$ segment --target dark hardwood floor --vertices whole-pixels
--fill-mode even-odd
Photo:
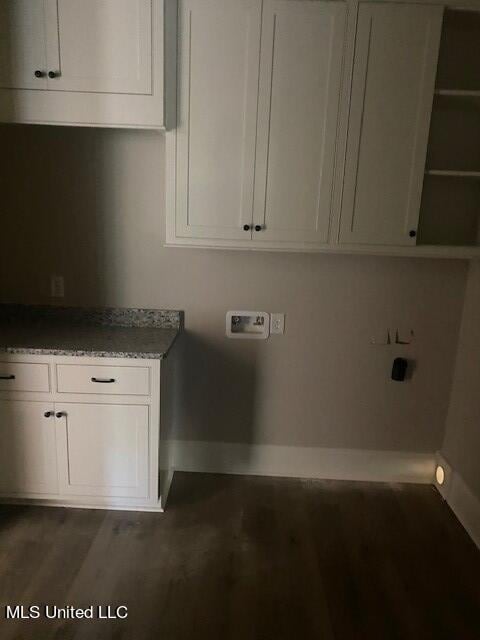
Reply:
[[[0,506],[0,640],[54,639],[157,640],[378,640],[480,640],[480,553],[435,490],[430,486],[357,483],[191,474],[176,474],[168,511],[163,514]],[[95,621],[5,620],[6,604],[74,606],[128,605],[129,619]]]

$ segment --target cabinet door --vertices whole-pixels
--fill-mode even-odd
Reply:
[[[442,19],[442,7],[410,4],[362,3],[359,10],[352,88],[340,240],[345,243],[355,243],[397,245],[414,245],[420,205]]]
[[[91,92],[151,94],[152,60],[152,0],[47,0],[47,54],[48,70],[57,73],[56,77],[48,80],[48,89],[53,90]]]
[[[179,16],[179,102],[176,169],[177,190],[176,207],[176,237],[250,240],[251,232],[242,230],[244,225],[252,225],[253,189],[261,14],[261,0],[180,0]]]
[[[60,492],[67,495],[136,497],[148,497],[149,447],[149,413],[147,406],[63,403],[56,406],[56,412],[62,416],[56,418],[59,466]]]
[[[44,493],[49,494],[58,492],[56,453],[55,424],[53,406],[42,402],[22,401],[9,401],[0,401],[0,492],[9,494],[24,493]],[[48,411],[51,415],[46,417]]]
[[[327,242],[331,208],[335,148],[345,29],[346,6],[340,2],[313,2],[309,0],[264,0],[262,42],[255,186],[254,224],[262,226],[262,230],[253,234],[253,240],[282,241]]]
[[[0,87],[5,88],[32,89],[46,89],[46,69],[44,15],[44,0],[1,0],[0,5]],[[45,74],[38,79],[35,75],[35,70]]]

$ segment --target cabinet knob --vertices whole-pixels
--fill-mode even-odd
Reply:
[[[45,72],[44,72],[40,70],[35,70],[34,74],[36,78],[41,78],[45,76]]]
[[[417,233],[416,230],[410,230],[409,233],[409,235],[411,238],[416,237]]]
[[[57,72],[53,71],[49,71],[48,73],[48,77],[52,79],[59,76],[60,74]]]
[[[54,415],[54,412],[52,411],[47,411],[44,413],[44,417],[47,418],[49,418]]]
[[[264,228],[263,227],[262,225],[257,225],[259,224],[255,225],[255,231],[259,232],[260,231]]]
[[[245,231],[249,231],[251,227],[249,226],[251,225],[246,224],[243,226],[243,230]]]
[[[60,411],[56,413],[56,418],[61,418],[67,415],[66,412]]]

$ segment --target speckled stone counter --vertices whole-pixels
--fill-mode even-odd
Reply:
[[[0,305],[0,353],[105,357],[160,359],[166,357],[176,338],[183,328],[183,312],[147,309],[84,308],[14,305]]]

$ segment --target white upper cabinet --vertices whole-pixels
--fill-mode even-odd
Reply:
[[[300,0],[181,0],[179,15],[179,106],[176,141],[169,145],[175,158],[173,219],[169,224],[168,241],[181,243],[185,240],[217,246],[254,246],[260,243],[269,248],[281,243],[326,243],[329,229],[346,11],[344,3]]]
[[[443,8],[441,6],[385,3],[361,3],[359,10],[354,63],[340,236],[340,242],[386,245],[414,245],[418,221],[441,29]]]
[[[150,94],[152,89],[152,68],[151,17],[152,9],[150,0],[47,0],[47,24],[49,28],[48,49],[48,67],[56,76],[49,80],[49,88],[54,90],[121,93]]]
[[[174,126],[177,2],[172,0],[1,0],[0,5],[0,121],[157,128],[168,128]]]
[[[46,63],[43,0],[1,0],[0,5],[0,87],[16,89],[46,89]]]
[[[179,112],[177,117],[176,210],[176,237],[243,240],[251,237],[256,126],[261,7],[261,0],[181,0],[179,15]]]
[[[332,189],[343,49],[345,34],[345,5],[338,2],[322,2],[282,0],[264,0],[262,23],[262,46],[258,118],[253,241],[327,242],[331,215]]]

